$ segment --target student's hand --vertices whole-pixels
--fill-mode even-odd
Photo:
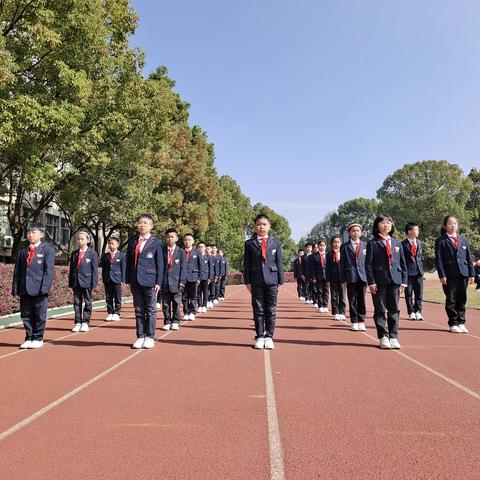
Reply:
[[[313,283],[315,284],[316,283],[316,279],[313,279],[312,282]]]
[[[446,285],[447,283],[447,279],[446,277],[442,277],[441,276],[440,281],[442,285]]]
[[[401,284],[400,289],[401,292],[403,292],[406,287],[407,289],[407,285],[405,284]]]
[[[469,277],[469,284],[473,284],[475,279],[475,277]]]
[[[184,284],[180,284],[179,286],[182,291],[184,290],[185,286]]]
[[[156,286],[155,284],[155,293],[159,293],[157,292],[161,291],[161,286],[157,284]]]
[[[246,287],[247,289],[250,294],[252,293],[252,289],[250,284],[247,284]]]
[[[375,295],[377,292],[377,285],[375,284],[373,285],[369,285],[368,287],[371,294]]]
[[[306,279],[305,275],[301,275],[301,278],[304,283],[306,280]]]
[[[197,288],[198,287],[200,283],[200,280],[197,280],[196,283]]]
[[[278,284],[278,290],[280,290],[283,286],[283,284]]]

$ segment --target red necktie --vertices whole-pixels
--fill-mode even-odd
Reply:
[[[456,250],[458,250],[459,241],[458,237],[452,237],[454,236],[450,237],[452,240],[454,244]]]
[[[335,263],[339,263],[340,258],[340,254],[339,250],[334,250],[333,253],[333,259]]]
[[[140,253],[140,249],[143,243],[148,239],[144,238],[139,238],[138,244],[137,245],[135,249],[135,255],[134,253],[135,261],[135,266],[139,265],[138,264],[138,260]]]
[[[115,259],[116,253],[111,253],[111,251],[109,255],[110,259],[110,263],[113,263],[114,259]]]
[[[261,240],[262,245],[261,246],[262,252],[261,250],[263,262],[264,261],[266,261],[267,247],[267,245],[268,237],[262,237]]]
[[[171,272],[173,269],[173,259],[174,247],[169,247],[169,271]]]
[[[386,245],[386,251],[390,266],[391,265],[393,264],[393,255],[391,247],[391,239],[388,239],[382,235],[380,235],[380,238],[385,241]]]
[[[35,254],[36,248],[35,246],[30,246],[29,248],[29,252],[27,258],[27,265],[30,267],[32,263],[33,258]]]
[[[357,263],[358,263],[358,261],[360,253],[360,242],[356,243],[355,244],[355,255]]]
[[[322,252],[320,255],[320,261],[322,268],[325,264],[325,256]]]
[[[417,251],[417,246],[415,241],[413,241],[411,247],[411,253],[413,257],[416,257]]]
[[[187,250],[186,253],[186,261],[188,262],[191,252],[191,250]]]
[[[79,251],[78,256],[76,268],[79,269],[81,263],[83,259],[84,255],[85,252],[81,251]]]

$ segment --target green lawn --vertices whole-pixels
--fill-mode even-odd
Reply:
[[[441,286],[435,286],[433,287],[425,287],[424,292],[423,299],[427,301],[433,301],[438,302],[443,304],[445,300],[445,296]],[[473,307],[480,308],[480,293],[475,291],[475,286],[468,286],[467,297],[467,307]]]

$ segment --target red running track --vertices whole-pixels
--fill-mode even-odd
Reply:
[[[2,377],[0,426],[2,478],[13,479],[273,479],[480,479],[480,311],[468,310],[467,322],[471,335],[455,335],[447,332],[445,314],[441,305],[427,304],[424,309],[425,322],[400,321],[402,351],[379,351],[370,310],[367,334],[350,331],[346,323],[335,321],[296,299],[293,284],[281,289],[276,334],[276,349],[272,353],[252,350],[253,333],[248,293],[244,287],[229,287],[226,301],[175,332],[157,332],[159,341],[152,351],[129,349],[135,335],[132,306],[126,305],[121,323],[103,323],[104,311],[95,311],[89,333],[71,334],[72,316],[48,321],[46,338],[52,341],[38,351],[17,351],[24,332],[19,328],[0,331],[0,357]]]

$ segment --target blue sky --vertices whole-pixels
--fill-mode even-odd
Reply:
[[[201,125],[215,145],[217,172],[234,177],[251,200],[269,205],[288,219],[296,241],[341,202],[360,196],[373,198],[384,178],[405,164],[427,159],[444,159],[460,165],[466,174],[474,166],[480,166],[480,36],[478,32],[480,4],[477,0],[401,0],[242,0],[183,0],[177,1],[133,0],[132,5],[140,16],[140,24],[132,43],[146,52],[146,74],[160,65],[166,65],[182,97],[191,103],[191,123]]]

